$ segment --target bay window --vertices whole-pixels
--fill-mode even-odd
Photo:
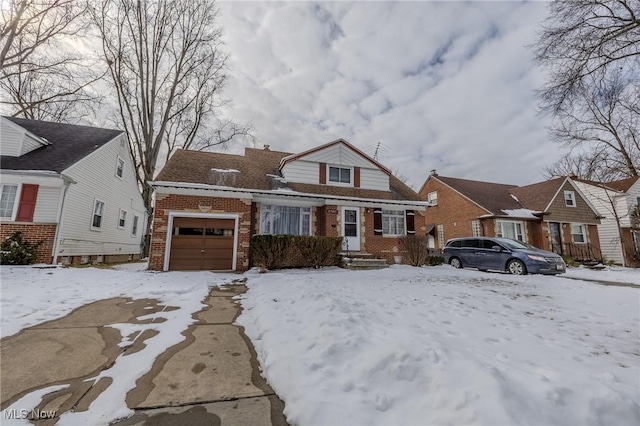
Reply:
[[[526,242],[524,234],[524,227],[522,222],[499,220],[497,220],[496,225],[496,236],[499,237],[514,239],[522,242]]]
[[[311,235],[311,207],[282,206],[267,204],[262,204],[260,210],[260,234],[272,234],[276,235],[280,234],[297,235]]]

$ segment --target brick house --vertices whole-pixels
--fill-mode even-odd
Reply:
[[[625,266],[640,267],[640,179],[638,176],[604,183],[571,177],[575,183],[603,217],[598,228],[601,248],[604,258]]]
[[[0,195],[0,238],[4,239],[17,231],[21,231],[27,241],[42,242],[38,249],[37,263],[65,263],[116,262],[139,258],[147,214],[137,183],[134,166],[123,131],[0,116]]]
[[[251,236],[259,233],[330,236],[344,237],[343,249],[352,252],[368,253],[389,261],[399,252],[398,239],[402,235],[425,232],[415,226],[423,223],[427,203],[420,200],[418,194],[403,183],[386,168],[344,140],[340,139],[298,154],[260,149],[246,148],[243,155],[177,150],[151,185],[155,192],[154,220],[149,265],[153,270],[247,270],[250,266],[249,244]]]
[[[495,236],[516,239],[546,250],[569,256],[579,261],[602,261],[597,226],[600,222],[598,213],[570,178],[561,177],[525,186],[494,183],[440,176],[434,172],[429,176],[419,192],[421,198],[430,202],[431,206],[426,213],[426,229],[431,247],[442,248],[448,239],[469,236]]]

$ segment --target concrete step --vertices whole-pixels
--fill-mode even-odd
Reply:
[[[383,269],[388,267],[386,260],[382,259],[363,259],[355,258],[350,261],[345,262],[345,268],[350,269],[356,270]]]
[[[371,254],[372,253],[358,252],[343,252],[339,254],[343,257],[346,257],[354,259],[375,259],[375,255]]]

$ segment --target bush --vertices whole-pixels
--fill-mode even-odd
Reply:
[[[431,266],[435,266],[444,264],[444,257],[442,256],[429,256],[427,262],[427,264]]]
[[[570,267],[577,267],[581,264],[580,263],[575,261],[571,256],[567,255],[562,255],[562,257],[566,265]]]
[[[291,250],[291,236],[285,235],[256,235],[251,238],[250,249],[254,265],[270,270],[272,270],[284,268]]]
[[[337,237],[326,237],[279,235],[256,235],[251,238],[251,248],[252,264],[269,270],[288,268],[335,266],[340,264],[341,238]]]
[[[409,235],[399,237],[399,243],[400,249],[404,254],[405,257],[412,266],[421,266],[427,263],[428,255],[427,240],[427,236]]]
[[[34,263],[38,255],[37,249],[42,243],[42,241],[34,243],[24,240],[21,232],[17,231],[5,239],[0,245],[0,264],[7,265],[28,265]]]
[[[342,239],[334,237],[322,237],[300,236],[294,238],[294,248],[297,247],[303,264],[302,267],[308,267],[319,268],[325,266],[335,266],[340,264],[341,258],[339,254],[342,249]]]

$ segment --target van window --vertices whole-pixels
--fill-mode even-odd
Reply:
[[[458,240],[454,241],[450,241],[447,245],[449,247],[462,247],[462,240]]]
[[[467,248],[478,248],[478,243],[479,243],[478,239],[467,239],[462,241],[462,247]]]
[[[496,242],[491,240],[483,240],[481,243],[481,247],[485,249],[491,249],[495,246],[499,246],[501,245]]]

